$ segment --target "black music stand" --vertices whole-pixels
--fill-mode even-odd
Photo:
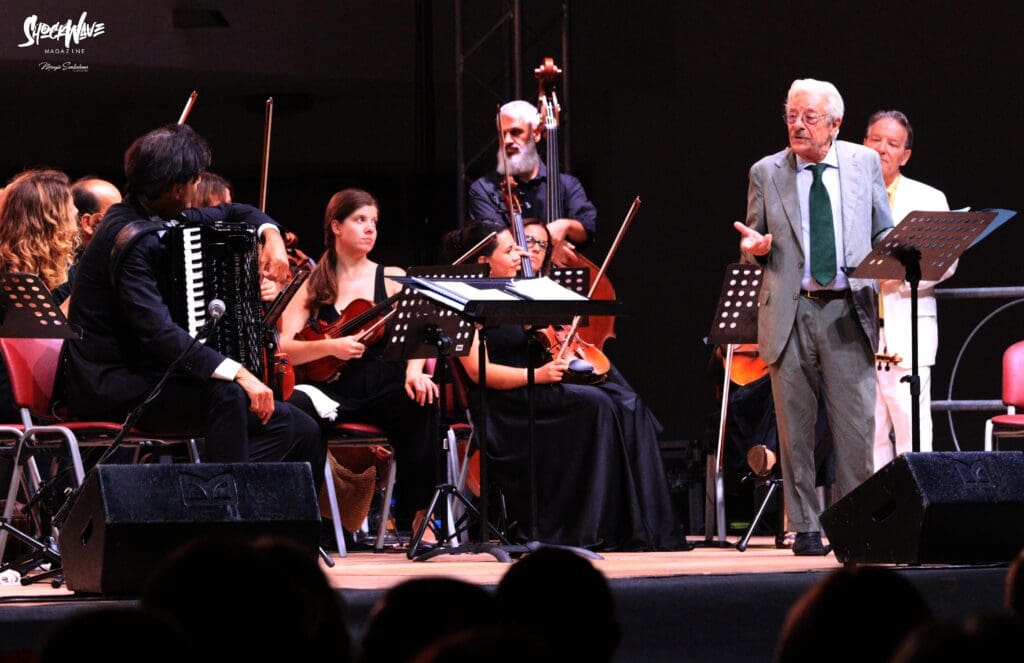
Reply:
[[[409,559],[415,560],[440,547],[448,546],[453,539],[457,540],[469,517],[480,517],[474,506],[447,478],[448,456],[453,451],[442,433],[444,425],[446,372],[449,357],[464,356],[470,352],[474,331],[473,325],[449,309],[441,307],[432,300],[423,296],[413,287],[406,286],[403,296],[396,303],[396,320],[389,328],[384,358],[389,361],[403,361],[415,358],[436,358],[435,378],[440,385],[437,424],[435,440],[442,440],[442,454],[438,459],[437,476],[439,480],[426,511],[426,516],[413,534],[407,554]],[[477,262],[463,265],[409,268],[411,277],[434,279],[483,278],[488,267]],[[437,547],[421,548],[422,540],[429,526],[438,540]],[[449,528],[453,516],[452,499],[463,507],[463,515]],[[432,518],[438,505],[443,499],[444,505],[438,526],[433,525]]]
[[[0,338],[78,338],[79,334],[72,329],[47,288],[35,274],[9,272],[0,274]],[[29,547],[30,551],[23,557],[0,566],[0,572],[15,568],[22,575],[46,562],[51,564],[50,570],[32,577],[22,577],[21,584],[26,585],[52,577],[59,587],[61,557],[54,543],[40,541],[14,527],[4,518],[0,518],[0,549],[5,549],[8,534]],[[13,470],[6,503],[12,506],[16,500],[19,482],[17,475],[26,436],[23,432],[16,445],[12,465]],[[27,432],[31,429],[30,422],[25,422]]]
[[[541,298],[535,293],[532,299],[516,290],[518,279],[462,279],[461,283],[469,289],[454,290],[451,282],[406,277],[393,279],[413,288],[476,325],[479,331],[478,359],[479,363],[479,388],[486,391],[487,326],[514,324],[529,326],[543,326],[569,323],[575,315],[609,315],[616,313],[618,302],[589,300],[555,284],[551,292],[565,298]],[[488,520],[488,462],[485,430],[488,419],[487,397],[481,399],[480,423],[477,438],[480,460],[480,477],[479,540],[452,548],[436,548],[417,558],[424,561],[439,554],[488,553],[503,562],[511,561],[509,553],[520,554],[534,550],[544,544],[537,543],[537,512],[535,478],[535,453],[532,435],[529,444],[531,484],[531,531],[534,541],[524,546],[511,545]],[[533,365],[527,369],[528,387],[533,384]],[[488,536],[496,533],[502,545],[491,544]],[[571,548],[589,557],[599,557],[589,551]],[[535,286],[542,279],[530,279]],[[531,404],[530,408],[531,430],[533,413]]]
[[[735,263],[727,266],[708,341],[712,346],[725,345],[726,349],[718,438],[714,456],[708,456],[707,473],[707,484],[714,484],[714,503],[706,500],[705,519],[705,545],[727,547],[724,496],[724,447],[734,345],[757,342],[758,297],[763,280],[763,270],[762,266],[743,263]],[[718,539],[717,544],[713,543],[711,525],[712,519],[716,523]],[[758,515],[765,509],[764,501]],[[756,519],[751,525],[751,531],[757,523]]]
[[[962,253],[984,236],[988,227],[999,215],[995,212],[932,212],[914,211],[909,214],[887,235],[875,247],[872,251],[849,275],[854,278],[879,279],[905,279],[911,286],[911,375],[900,380],[910,383],[911,411],[912,452],[920,451],[920,385],[918,355],[918,287],[921,279],[938,281]]]

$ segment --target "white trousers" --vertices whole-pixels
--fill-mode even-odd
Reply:
[[[877,471],[900,454],[911,451],[911,399],[909,383],[899,382],[903,377],[911,375],[911,369],[893,366],[888,370],[877,370],[874,441],[873,449],[874,461],[874,470]],[[921,388],[920,399],[920,451],[932,451],[932,426],[930,388],[930,366],[920,366],[919,374]],[[895,448],[889,437],[890,430],[895,432]],[[884,348],[884,336],[879,346]],[[910,364],[909,356],[904,362]]]

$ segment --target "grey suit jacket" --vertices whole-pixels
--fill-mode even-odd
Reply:
[[[765,267],[765,279],[760,293],[758,333],[759,351],[766,362],[775,364],[784,349],[794,324],[803,270],[804,253],[802,245],[801,220],[796,181],[796,155],[789,148],[755,162],[750,171],[746,224],[761,233],[772,233],[772,251],[756,260]],[[878,154],[863,146],[843,141],[836,141],[841,193],[842,227],[845,256],[839,256],[839,263],[852,270],[867,256],[873,246],[893,225]],[[870,350],[878,346],[876,280],[849,279],[856,313]]]

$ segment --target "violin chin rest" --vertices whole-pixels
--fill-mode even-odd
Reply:
[[[568,370],[569,372],[581,375],[588,375],[594,373],[594,368],[592,364],[582,359],[577,358],[570,361],[568,365]]]

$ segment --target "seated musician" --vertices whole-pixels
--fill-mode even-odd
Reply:
[[[619,384],[580,385],[563,382],[569,360],[535,357],[535,398],[538,502],[538,532],[543,542],[607,550],[679,549],[686,545],[672,509],[657,438],[658,426],[653,416],[635,393]],[[528,454],[527,373],[525,369],[531,346],[528,332],[516,324],[487,328],[488,456],[495,480],[507,498],[511,517],[528,531],[530,503]],[[480,251],[479,261],[489,264],[491,277],[511,277],[517,273],[524,251],[515,245],[510,233],[504,229]],[[446,258],[454,259],[483,239],[494,228],[475,222],[445,236],[443,250]],[[459,358],[471,382],[479,381],[478,337],[469,355]],[[471,398],[476,410],[482,394],[477,389]]]
[[[400,290],[401,286],[385,277],[405,275],[402,269],[375,263],[368,258],[377,240],[378,203],[370,193],[355,188],[336,192],[327,204],[324,219],[325,251],[307,281],[299,288],[282,317],[280,344],[294,366],[299,367],[300,381],[311,383],[338,404],[337,421],[358,420],[383,427],[397,454],[396,514],[404,520],[413,515],[413,528],[418,527],[435,485],[434,439],[436,431],[436,408],[432,407],[439,389],[424,369],[424,360],[412,360],[404,364],[383,360],[385,342],[363,343],[358,332],[336,338],[311,333],[337,322],[343,322],[360,304],[379,303]],[[311,362],[326,360],[336,366],[345,363],[335,380],[310,381]],[[308,397],[297,390],[290,400],[312,411]],[[307,364],[306,379],[301,379],[302,366]],[[303,333],[317,338],[302,338]]]
[[[187,125],[167,125],[138,138],[125,153],[127,199],[110,208],[79,263],[69,314],[71,324],[82,330],[82,337],[66,343],[65,375],[69,413],[76,419],[121,420],[138,406],[171,365],[194,341],[172,318],[163,283],[174,259],[156,230],[161,220],[182,219],[199,224],[222,220],[244,223],[258,231],[264,243],[260,258],[261,272],[279,280],[287,279],[289,270],[283,241],[274,221],[251,206],[234,204],[202,209],[187,209],[201,173],[209,165],[211,153],[205,141]],[[271,389],[246,368],[207,345],[196,344],[143,413],[136,428],[153,432],[186,433],[206,438],[202,456],[206,462],[310,461],[315,482],[322,476],[325,450],[317,423],[289,404],[275,401]]]
[[[68,178],[64,173],[53,170],[28,170],[14,176],[0,194],[0,272],[24,272],[38,275],[45,285],[52,290],[57,303],[63,302],[69,294],[68,276],[79,240],[76,215]],[[20,418],[13,403],[7,371],[0,359],[0,416],[3,422],[19,422]]]
[[[517,99],[500,107],[501,146],[498,153],[496,170],[477,179],[469,188],[468,209],[470,218],[502,224],[508,217],[508,209],[502,193],[503,180],[506,173],[514,178],[516,185],[514,192],[521,206],[523,217],[549,218],[546,204],[549,170],[538,154],[537,145],[544,128],[536,107],[528,102]],[[564,218],[554,219],[547,224],[553,243],[554,261],[556,265],[574,264],[574,250],[592,240],[597,230],[597,211],[577,178],[564,173],[558,173],[558,194]]]

